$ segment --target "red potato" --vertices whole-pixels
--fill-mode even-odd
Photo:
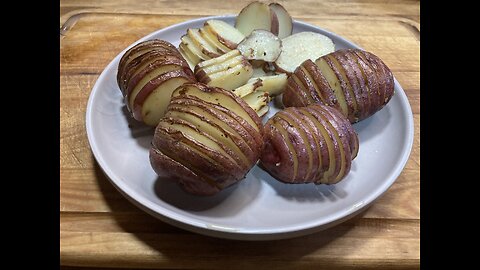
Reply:
[[[338,183],[349,173],[352,161],[358,152],[359,145],[357,136],[350,123],[339,111],[329,106],[316,104],[301,108],[291,107],[278,112],[265,124],[265,147],[260,158],[261,163],[265,170],[278,180],[287,183],[297,184],[301,183],[332,184]]]
[[[187,82],[194,82],[195,79],[189,65],[180,52],[171,44],[165,41],[156,39],[142,42],[127,50],[120,60],[117,75],[117,83],[124,97],[127,108],[133,118],[146,124],[152,126],[156,126],[164,115],[172,93],[177,87]]]
[[[394,84],[393,75],[388,67],[376,56],[371,53],[356,49],[342,49],[318,58],[314,63],[307,60],[297,67],[293,75],[287,80],[287,86],[282,99],[284,105],[288,107],[295,106],[304,106],[317,103],[333,107],[339,110],[353,123],[366,119],[385,106],[394,95]]]
[[[159,123],[156,129],[150,153],[150,161],[153,169],[160,175],[171,179],[181,185],[187,192],[198,195],[212,195],[242,180],[257,161],[263,148],[263,126],[259,117],[243,100],[227,90],[208,86],[201,83],[185,83],[174,91],[165,116]],[[172,170],[168,169],[172,165]]]
[[[260,29],[269,31],[280,38],[283,38],[291,35],[293,28],[293,22],[291,17],[284,7],[277,3],[271,3],[268,5],[258,1],[253,1],[241,10],[236,19],[235,27],[247,37],[253,30]]]

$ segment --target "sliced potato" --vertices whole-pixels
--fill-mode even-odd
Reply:
[[[189,193],[200,195],[212,195],[229,186],[242,180],[258,159],[263,148],[263,128],[261,120],[252,108],[244,101],[230,92],[220,88],[210,87],[200,83],[187,83],[177,88],[172,95],[172,99],[165,116],[159,123],[156,128],[150,153],[151,165],[159,175],[176,181]]]
[[[193,40],[187,35],[185,35],[181,37],[181,43],[198,58],[200,59],[200,61],[211,59],[212,57],[202,52],[201,48],[198,48],[195,44]]]
[[[275,16],[271,11],[268,5],[264,3],[258,1],[254,1],[242,9],[237,16],[235,23],[235,28],[239,30],[243,35],[247,36],[254,30],[258,29],[262,29],[270,31],[276,35],[278,34],[278,22]],[[272,30],[272,23],[275,24],[273,28],[277,28]]]
[[[242,98],[253,92],[257,89],[262,86],[262,80],[257,78],[255,79],[251,79],[245,84],[237,88],[232,90],[233,93]]]
[[[257,90],[241,98],[244,100],[260,117],[261,117],[268,112],[268,109],[264,109],[265,107],[269,108],[268,103],[270,102],[270,98],[267,92],[261,91],[263,90]]]
[[[281,72],[290,74],[302,63],[306,60],[309,59],[313,61],[322,56],[334,51],[335,47],[333,41],[329,38],[318,33],[310,32],[300,32],[282,39],[282,51],[280,55],[274,63],[277,72]]]
[[[292,34],[293,26],[292,18],[287,11],[281,4],[277,3],[271,3],[270,2],[269,7],[271,11],[275,16],[277,21],[278,27],[278,37],[282,39]],[[276,23],[271,23],[274,24]]]
[[[192,28],[187,30],[187,34],[194,43],[195,46],[200,49],[201,52],[210,57],[213,58],[217,57],[221,55],[221,53],[218,53],[216,48],[208,43],[199,33],[199,29]]]
[[[290,107],[278,112],[268,120],[265,126],[265,149],[260,159],[263,166],[271,175],[280,181],[290,183],[296,183],[335,184],[342,180],[349,173],[352,161],[355,157],[358,138],[349,121],[340,111],[325,105],[315,104],[300,108]]]
[[[232,50],[221,43],[218,40],[211,32],[204,28],[200,28],[199,31],[199,33],[202,37],[205,40],[211,45],[216,48],[216,51],[221,54],[223,54],[227,53]]]
[[[215,73],[216,73],[230,69],[238,65],[241,65],[244,60],[243,56],[240,55],[235,57],[227,59],[226,61],[213,65],[209,65],[203,68],[198,65],[197,65],[195,69],[195,73],[194,73],[198,81],[203,82],[208,82],[208,77]]]
[[[209,20],[204,23],[204,28],[208,31],[222,44],[226,47],[232,49],[236,49],[237,45],[246,37],[234,27],[227,23],[223,21],[217,20]]]
[[[246,83],[251,77],[253,73],[253,68],[245,58],[241,55],[239,55],[239,50],[234,50],[217,58],[202,62],[195,67],[195,76],[199,82],[201,82],[211,86],[220,87],[228,90],[232,90]]]
[[[252,31],[243,41],[238,44],[237,48],[247,60],[261,60],[269,62],[273,62],[279,57],[282,47],[282,43],[280,39],[269,31],[256,29]]]
[[[279,74],[270,76],[263,76],[255,78],[250,79],[249,82],[255,80],[261,80],[262,84],[258,89],[269,93],[270,96],[276,96],[282,93],[286,87],[288,78],[287,75],[282,73],[283,74]]]

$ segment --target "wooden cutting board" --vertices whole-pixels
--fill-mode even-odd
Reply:
[[[99,75],[108,63],[129,44],[156,30],[194,18],[213,15],[238,13],[249,1],[206,1],[175,0],[163,1],[106,0],[100,1],[76,0],[61,0],[60,5],[60,66],[61,70],[60,83],[60,248],[61,264],[65,266],[120,267],[124,268],[253,269],[261,268],[274,269],[294,268],[299,269],[342,269],[352,267],[386,269],[419,268],[420,248],[420,139],[419,135],[420,117],[420,65],[419,61],[420,29],[419,1],[318,1],[307,0],[293,1],[280,1],[295,19],[304,21],[334,32],[375,53],[389,66],[407,94],[414,114],[415,136],[412,152],[404,170],[393,186],[371,207],[353,219],[328,230],[295,239],[263,242],[246,242],[217,239],[195,234],[173,227],[150,216],[129,203],[110,183],[105,177],[90,151],[85,129],[85,112],[89,94]]]

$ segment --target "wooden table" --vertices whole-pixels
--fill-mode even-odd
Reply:
[[[195,234],[173,227],[154,218],[132,205],[109,182],[94,159],[87,140],[85,128],[85,115],[87,100],[94,83],[107,64],[128,45],[147,34],[170,25],[203,16],[238,13],[249,1],[227,0],[220,1],[162,0],[101,0],[60,0],[61,87],[60,92],[61,135],[60,142],[60,262],[64,266],[114,267],[135,268],[256,269],[260,267],[270,269],[292,268],[299,269],[319,269],[321,265],[328,269],[347,268],[351,267],[384,269],[419,268],[420,180],[420,140],[419,136],[420,116],[419,62],[420,28],[419,1],[385,1],[381,0],[359,1],[350,0],[342,1],[331,0],[319,2],[312,0],[280,1],[294,18],[319,26],[341,35],[379,56],[391,69],[406,92],[413,110],[415,122],[415,139],[409,161],[394,185],[369,209],[353,219],[325,231],[294,239],[264,242],[247,242],[223,240]]]

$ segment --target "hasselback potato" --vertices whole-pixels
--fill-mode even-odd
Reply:
[[[351,124],[337,109],[324,105],[314,104],[306,107],[290,107],[276,113],[265,125],[265,147],[260,159],[263,167],[274,177],[283,182],[297,184],[301,183],[332,184],[339,182],[349,173],[352,161],[357,155],[359,148],[358,137]]]
[[[394,93],[394,81],[392,73],[382,60],[373,54],[359,49],[342,49],[318,58],[315,62],[307,60],[300,65],[289,78],[282,100],[285,107],[298,106],[304,106],[317,103],[329,105],[337,109],[349,119],[352,124],[367,118],[384,107],[390,100]]]

